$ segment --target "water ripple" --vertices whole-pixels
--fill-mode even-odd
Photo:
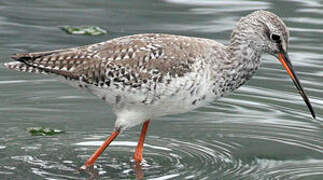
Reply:
[[[234,164],[230,151],[230,147],[234,149],[234,145],[227,145],[222,142],[214,142],[211,147],[208,143],[197,139],[192,142],[182,141],[176,139],[155,137],[148,137],[150,142],[152,142],[157,145],[145,144],[144,162],[141,168],[145,175],[145,177],[156,179],[168,179],[179,176],[189,178],[187,179],[202,178],[209,171],[209,167],[216,167],[219,172]],[[120,161],[119,159],[112,157],[117,150],[119,152],[123,150],[129,151],[130,149],[124,147],[131,147],[131,151],[135,148],[137,142],[121,141],[116,141],[111,144],[110,152],[109,155],[102,155],[107,156],[111,157],[102,159],[96,164],[98,171],[102,170],[101,167],[108,167],[113,169],[105,170],[108,172],[112,172],[119,170],[121,174],[124,173],[129,174],[130,172],[134,173],[138,173],[138,170],[132,169],[125,170],[124,167],[131,167],[130,162],[132,161],[121,163],[114,163],[114,161]],[[79,146],[96,146],[101,144],[103,142],[95,141],[83,141],[74,145]],[[109,173],[106,174],[109,178]],[[120,166],[122,163],[122,169]],[[163,176],[159,175],[163,174]]]

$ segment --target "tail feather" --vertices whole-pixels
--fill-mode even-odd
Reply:
[[[43,73],[45,74],[52,73],[63,76],[67,78],[74,79],[79,79],[80,72],[75,70],[81,67],[85,64],[90,62],[93,60],[93,56],[85,55],[80,49],[72,48],[70,49],[66,49],[50,51],[43,52],[29,53],[14,54],[11,58],[17,61],[9,62],[4,64],[7,68],[18,71],[25,72]]]
[[[10,69],[22,72],[27,72],[40,73],[47,74],[47,72],[39,68],[36,68],[32,66],[26,64],[22,62],[16,61],[11,61],[13,62],[9,62],[4,64],[5,66],[6,67]]]
[[[68,51],[73,49],[60,49],[62,50],[45,51],[41,52],[29,53],[20,53],[12,55],[11,58],[17,61],[23,62],[27,64],[31,63],[33,61],[47,57],[52,56],[61,56],[65,54],[65,52],[70,52]]]
[[[22,53],[20,54],[15,54],[12,56],[10,57],[15,60],[17,61],[15,61],[9,62],[4,64],[4,66],[10,69],[22,72],[26,72],[41,73],[47,74],[45,70],[39,67],[33,66],[28,62],[34,61],[34,60],[43,56],[49,55],[53,53]]]
[[[14,54],[11,58],[16,61],[9,62],[4,64],[4,66],[10,69],[22,72],[26,72],[41,73],[47,74],[49,71],[44,68],[37,66],[33,65],[33,63],[32,62],[39,58],[43,57],[56,53],[60,52],[62,50],[55,50],[57,51],[52,51],[33,53],[26,53]]]

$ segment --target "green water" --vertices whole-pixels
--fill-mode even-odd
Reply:
[[[271,11],[282,17],[291,32],[289,51],[290,57],[317,114],[317,121],[312,120],[310,114],[287,74],[282,68],[278,60],[270,56],[265,56],[261,67],[252,80],[233,94],[217,101],[206,107],[184,114],[163,117],[152,121],[149,128],[144,151],[145,164],[136,167],[131,160],[140,131],[140,127],[133,128],[120,135],[112,145],[99,158],[94,169],[88,172],[81,172],[77,170],[83,163],[112,131],[115,117],[108,106],[95,97],[64,84],[50,76],[10,71],[0,65],[0,179],[135,179],[143,174],[143,179],[163,180],[170,179],[269,179],[287,179],[318,180],[323,179],[323,132],[322,128],[323,102],[323,2],[318,0],[299,1],[295,0],[258,2],[243,0],[216,1],[208,0],[128,1],[46,0],[39,1],[25,0],[0,0],[0,63],[10,61],[10,55],[14,53],[73,47],[102,41],[129,34],[149,32],[159,32],[217,39],[220,43],[227,43],[232,29],[239,18],[255,10],[264,9]],[[101,27],[107,30],[107,34],[102,36],[80,36],[67,34],[60,29],[65,25],[92,25]],[[43,137],[30,135],[26,128],[40,126],[64,130],[64,134]]]

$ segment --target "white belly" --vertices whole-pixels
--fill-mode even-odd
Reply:
[[[143,86],[140,88],[128,88],[122,89],[112,88],[99,88],[93,85],[87,85],[87,89],[93,94],[105,100],[112,108],[117,117],[116,126],[125,128],[134,126],[143,122],[149,119],[166,115],[182,113],[187,112],[204,105],[209,101],[212,100],[209,86],[207,78],[196,73],[191,73],[191,74],[178,78],[174,79],[168,84],[158,84],[156,88],[149,87],[150,91]]]

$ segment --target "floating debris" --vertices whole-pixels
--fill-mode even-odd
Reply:
[[[64,133],[64,131],[62,130],[48,128],[40,127],[29,127],[31,128],[27,128],[27,131],[33,136],[52,136],[58,134]]]
[[[69,34],[86,35],[96,36],[99,35],[103,35],[107,33],[107,31],[99,27],[95,26],[68,26],[68,25],[61,28],[62,30]]]

